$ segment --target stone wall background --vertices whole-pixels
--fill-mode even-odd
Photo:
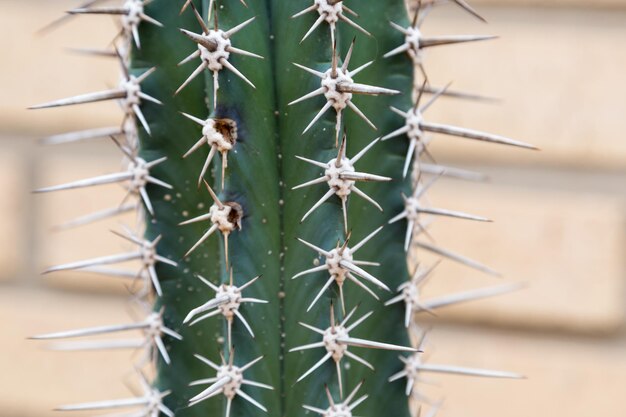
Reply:
[[[529,379],[521,381],[497,381],[458,377],[432,377],[439,385],[426,389],[436,398],[445,394],[447,401],[441,417],[523,417],[585,416],[622,417],[626,414],[626,334],[624,324],[626,300],[626,103],[626,1],[532,0],[472,1],[491,22],[483,26],[452,6],[434,11],[423,29],[429,33],[496,33],[502,39],[479,44],[436,48],[428,53],[427,68],[433,82],[440,85],[454,79],[454,88],[505,98],[499,105],[443,100],[430,110],[431,119],[499,133],[537,144],[543,151],[536,153],[483,145],[445,137],[437,138],[431,150],[439,162],[480,170],[491,176],[490,184],[443,181],[432,192],[433,204],[488,216],[496,221],[488,225],[449,220],[438,221],[432,232],[441,245],[485,262],[505,273],[504,282],[528,282],[528,289],[494,299],[450,308],[424,320],[436,324],[431,336],[432,361],[523,372]],[[65,232],[52,232],[53,225],[109,205],[123,193],[117,186],[34,197],[33,188],[112,171],[119,167],[119,154],[106,142],[43,148],[36,140],[47,134],[116,123],[119,117],[113,103],[38,112],[24,110],[29,105],[117,84],[115,63],[64,52],[65,47],[106,46],[115,27],[105,18],[80,18],[43,38],[33,33],[76,2],[64,0],[2,0],[0,10],[0,191],[0,314],[0,414],[8,417],[53,416],[52,408],[60,404],[126,396],[130,353],[50,353],[25,337],[44,332],[127,320],[126,288],[117,281],[74,273],[40,276],[45,266],[124,250],[124,246],[107,231],[117,225],[117,220]],[[490,285],[499,281],[446,262],[427,288],[426,296]]]

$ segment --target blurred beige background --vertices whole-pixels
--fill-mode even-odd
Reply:
[[[442,180],[432,193],[433,204],[493,217],[495,224],[475,224],[449,220],[438,221],[432,232],[441,245],[487,263],[505,274],[505,282],[527,282],[529,289],[495,299],[450,308],[438,314],[432,334],[432,361],[516,371],[529,376],[525,381],[496,381],[459,377],[433,377],[441,384],[428,389],[434,397],[447,397],[441,417],[588,417],[622,417],[626,415],[626,333],[624,325],[626,298],[626,26],[626,0],[476,0],[472,2],[489,20],[490,25],[481,25],[451,5],[434,11],[423,29],[429,34],[494,33],[502,39],[473,45],[443,47],[428,51],[427,70],[436,85],[454,80],[454,88],[505,98],[498,105],[442,100],[428,112],[432,120],[491,131],[537,144],[543,150],[539,153],[488,146],[445,137],[437,138],[431,150],[440,162],[484,171],[492,178],[487,185]],[[63,50],[67,47],[106,46],[115,27],[106,19],[79,19],[42,38],[33,34],[76,2],[61,0],[1,0],[0,9],[0,188],[4,195],[0,204],[0,415],[10,417],[51,416],[53,407],[60,404],[126,396],[130,354],[71,354],[48,352],[25,337],[38,333],[128,320],[123,286],[113,280],[68,273],[43,278],[39,272],[51,264],[116,252],[124,248],[106,231],[117,224],[112,222],[64,232],[52,232],[52,226],[82,214],[107,207],[122,194],[116,187],[41,196],[29,194],[34,188],[116,170],[120,157],[107,142],[42,148],[36,140],[47,134],[118,123],[117,109],[112,103],[38,112],[25,112],[26,106],[116,84],[117,64],[102,59],[86,58]],[[447,262],[428,286],[426,296],[496,284],[501,282]]]

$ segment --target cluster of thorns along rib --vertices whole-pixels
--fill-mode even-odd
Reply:
[[[144,215],[155,216],[155,211],[146,189],[149,185],[172,189],[171,185],[155,177],[155,170],[166,161],[166,157],[147,160],[138,156],[140,128],[150,137],[151,128],[141,109],[148,103],[162,105],[161,101],[145,92],[141,84],[158,69],[150,68],[133,73],[129,69],[131,47],[141,48],[139,26],[145,22],[159,27],[163,25],[147,14],[145,8],[152,0],[124,0],[121,6],[107,7],[99,5],[104,0],[92,0],[69,12],[66,18],[60,19],[45,29],[50,29],[73,15],[111,15],[120,17],[120,29],[109,50],[83,49],[78,52],[118,59],[123,75],[117,87],[54,101],[31,107],[37,109],[61,107],[108,101],[117,101],[122,113],[122,120],[119,126],[91,129],[54,135],[44,141],[50,144],[70,143],[110,137],[123,154],[125,167],[121,172],[93,177],[37,190],[37,192],[49,192],[84,188],[110,184],[120,184],[127,192],[121,205],[83,216],[67,223],[65,227],[79,226],[133,211],[138,212],[137,223],[142,224]],[[112,232],[136,248],[126,252],[63,264],[49,268],[46,272],[77,270],[127,280],[129,289],[145,314],[144,318],[130,323],[108,325],[44,334],[33,339],[53,341],[51,349],[74,351],[112,349],[139,349],[145,352],[135,365],[142,392],[137,397],[63,406],[59,410],[115,410],[128,407],[140,408],[132,416],[143,417],[174,416],[174,412],[163,404],[163,399],[171,393],[153,388],[144,373],[145,368],[155,364],[159,355],[165,364],[172,363],[166,345],[169,340],[182,340],[182,336],[164,324],[164,309],[152,312],[151,299],[154,294],[163,295],[156,265],[163,264],[176,267],[177,263],[158,253],[157,248],[162,236],[149,239],[140,237],[138,232],[123,225],[123,232]],[[139,265],[138,270],[123,270],[114,265],[131,261]],[[128,334],[126,338],[90,339],[94,336]]]
[[[431,47],[491,39],[495,37],[478,35],[424,36],[420,28],[434,1],[424,5],[419,1],[411,24],[407,28],[390,21],[391,27],[405,35],[404,42],[385,54],[387,59],[404,53],[420,71],[422,78],[412,108],[405,110],[391,107],[392,111],[403,118],[404,124],[394,131],[382,137],[382,142],[399,136],[408,139],[408,147],[402,173],[405,178],[412,164],[416,174],[413,180],[413,192],[408,196],[403,194],[404,209],[389,220],[389,224],[406,220],[405,252],[412,246],[431,252],[437,256],[450,259],[487,273],[498,275],[495,271],[475,261],[422,240],[411,241],[415,234],[423,234],[433,240],[427,230],[428,225],[422,216],[439,216],[478,221],[490,221],[483,217],[447,209],[432,207],[425,194],[441,176],[447,176],[468,179],[476,179],[468,173],[438,165],[426,147],[432,139],[426,134],[435,133],[491,143],[508,145],[522,148],[535,149],[532,145],[501,136],[460,127],[427,121],[423,113],[442,96],[466,98],[478,98],[470,95],[449,91],[450,84],[442,88],[435,88],[430,85],[424,66],[424,50]],[[434,372],[498,378],[521,378],[516,374],[505,372],[424,363],[421,354],[424,347],[426,332],[411,321],[415,314],[421,312],[433,314],[435,309],[450,305],[502,294],[519,289],[520,285],[508,285],[453,294],[425,301],[421,300],[421,289],[438,263],[427,269],[418,264],[412,279],[397,288],[398,294],[386,302],[387,306],[403,303],[405,309],[404,324],[415,336],[420,335],[421,340],[417,346],[419,351],[408,357],[400,356],[405,368],[391,376],[389,382],[403,378],[407,379],[406,394],[426,403],[432,402],[415,387],[418,382],[428,382],[421,377],[422,372]],[[456,4],[483,20],[464,0],[454,0]],[[428,93],[433,95],[426,103],[422,103],[423,96]],[[423,174],[435,175],[427,182],[423,181]],[[438,406],[431,408],[431,413],[436,413]],[[423,156],[431,161],[423,161]]]
[[[223,236],[224,262],[230,273],[230,281],[219,286],[198,275],[199,279],[216,294],[202,305],[191,310],[182,323],[192,325],[215,316],[222,316],[227,322],[227,331],[228,361],[222,354],[222,361],[219,365],[202,356],[195,354],[196,358],[212,368],[216,373],[214,377],[191,381],[190,386],[209,386],[189,399],[189,406],[194,406],[209,399],[220,395],[226,399],[225,417],[229,417],[233,401],[237,396],[267,413],[266,408],[242,389],[246,386],[272,390],[272,386],[246,379],[244,373],[255,364],[262,360],[262,356],[242,366],[235,365],[235,351],[232,345],[232,329],[236,319],[243,325],[251,337],[255,338],[254,331],[240,310],[242,305],[249,304],[268,303],[264,300],[244,296],[243,291],[256,282],[260,275],[239,286],[235,285],[233,271],[229,257],[229,238],[230,234],[241,229],[244,215],[243,207],[239,203],[232,201],[222,201],[206,181],[205,177],[216,154],[220,154],[222,159],[221,176],[221,188],[224,189],[229,152],[233,150],[237,143],[238,129],[236,121],[227,118],[209,117],[204,120],[186,113],[181,114],[202,127],[202,137],[183,155],[184,159],[203,148],[209,148],[208,154],[198,177],[198,186],[204,184],[213,202],[207,213],[180,223],[183,226],[208,220],[211,224],[206,231],[183,257],[188,257],[214,233],[219,232]],[[181,61],[179,66],[199,58],[200,64],[175,92],[177,94],[190,85],[192,81],[206,70],[212,72],[213,84],[213,109],[218,109],[219,73],[226,68],[254,88],[254,84],[229,61],[232,54],[261,59],[261,56],[235,47],[231,37],[254,21],[254,17],[228,30],[221,29],[219,24],[216,3],[212,0],[209,5],[207,22],[211,21],[211,13],[213,13],[213,28],[207,25],[192,0],[187,0],[180,12],[191,9],[201,29],[201,34],[184,29],[179,30],[197,45],[197,50]]]

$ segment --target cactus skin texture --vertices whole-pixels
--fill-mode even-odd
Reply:
[[[218,106],[211,116],[236,120],[239,139],[228,161],[222,201],[237,201],[245,212],[241,230],[229,237],[229,258],[237,285],[261,273],[263,277],[246,294],[270,302],[241,308],[256,336],[254,340],[238,321],[232,327],[235,362],[242,365],[264,354],[264,359],[246,372],[246,378],[274,386],[274,391],[248,387],[244,390],[268,409],[271,416],[303,414],[303,403],[325,408],[324,383],[339,397],[335,367],[332,359],[296,385],[295,380],[323,356],[323,348],[289,353],[287,349],[319,340],[316,334],[298,324],[299,320],[325,330],[329,323],[329,306],[333,298],[338,321],[343,316],[334,284],[308,313],[306,309],[328,278],[326,271],[291,280],[296,273],[312,267],[317,255],[295,239],[300,238],[328,250],[345,241],[340,200],[334,196],[301,224],[302,215],[329,189],[325,184],[292,191],[292,187],[318,177],[321,170],[293,157],[297,155],[325,163],[337,155],[334,141],[335,115],[331,110],[306,134],[301,133],[326,101],[319,97],[290,107],[287,103],[319,87],[319,79],[293,66],[293,62],[322,71],[330,66],[332,47],[327,24],[319,27],[300,45],[299,40],[317,17],[317,13],[294,19],[290,16],[309,6],[310,1],[247,1],[247,8],[234,1],[222,2],[218,8],[220,28],[230,28],[256,15],[256,20],[231,38],[234,46],[264,56],[264,61],[236,55],[231,62],[256,85],[255,90],[230,71],[220,71]],[[141,134],[141,153],[146,158],[168,156],[168,161],[155,175],[174,186],[174,192],[153,187],[148,190],[158,216],[148,222],[147,236],[163,235],[159,252],[178,261],[207,229],[207,222],[178,227],[179,222],[205,213],[212,201],[204,186],[198,190],[195,179],[206,157],[206,148],[183,160],[181,156],[202,136],[199,126],[179,115],[180,110],[203,119],[209,115],[207,103],[212,101],[211,73],[198,77],[177,96],[171,96],[198,62],[179,67],[175,65],[197,47],[179,32],[178,27],[201,33],[192,13],[178,14],[179,5],[170,0],[156,0],[147,6],[146,13],[163,23],[164,27],[140,26],[142,48],[134,52],[133,67],[138,71],[158,65],[159,71],[143,85],[146,92],[162,99],[164,106],[148,104],[142,108],[153,134]],[[169,347],[173,365],[160,364],[157,385],[163,390],[174,390],[165,403],[180,416],[222,416],[225,401],[218,396],[186,409],[188,397],[200,391],[186,386],[190,381],[212,376],[213,371],[192,356],[197,353],[219,363],[219,349],[228,355],[225,343],[218,344],[216,334],[224,338],[223,319],[209,319],[191,327],[179,326],[188,311],[206,301],[211,291],[192,275],[198,273],[216,283],[229,280],[220,236],[213,236],[175,268],[159,266],[164,296],[156,304],[165,306],[165,323],[181,332],[185,342],[173,341]],[[388,106],[409,107],[413,65],[404,56],[382,61],[382,53],[402,41],[402,35],[389,27],[389,20],[408,24],[402,0],[385,0],[360,7],[358,23],[377,35],[369,38],[344,23],[337,26],[338,53],[342,58],[356,35],[351,69],[375,59],[374,64],[354,78],[360,83],[400,90],[408,94],[394,96],[356,97],[354,101],[378,128],[378,133],[353,114],[346,115],[347,155],[352,157],[381,133],[397,128],[398,123]],[[400,166],[407,147],[401,140],[379,143],[358,162],[359,171],[392,177],[394,182],[366,184],[360,188],[386,209],[383,213],[356,196],[350,196],[348,220],[353,242],[358,242],[387,221],[389,214],[403,210],[401,192],[410,193],[410,182],[402,180]],[[392,411],[397,416],[410,415],[402,386],[389,384],[386,379],[400,368],[396,352],[356,348],[358,354],[376,367],[376,373],[353,361],[342,372],[346,391],[351,391],[362,378],[365,382],[361,392],[375,394],[389,401],[368,401],[368,416]],[[352,283],[345,282],[345,301],[348,311],[360,303],[355,319],[373,310],[374,314],[357,328],[362,338],[409,346],[402,308],[387,308]],[[359,251],[359,259],[381,262],[381,267],[366,268],[393,289],[409,278],[403,245],[401,224],[386,227]],[[231,416],[255,415],[261,411],[243,400],[233,401]],[[221,189],[220,166],[217,156],[212,164],[212,175],[206,177],[216,191]],[[206,20],[208,4],[205,0],[203,14]],[[387,295],[375,288],[381,299]]]
[[[410,23],[403,0],[377,0],[350,5],[358,14],[343,8],[343,17],[329,26],[310,5],[342,10],[342,2],[327,0],[207,0],[194,2],[125,0],[123,8],[97,9],[97,0],[70,13],[122,15],[122,43],[112,55],[121,58],[128,80],[140,77],[141,101],[134,107],[130,87],[104,94],[126,105],[124,130],[111,129],[58,135],[49,140],[58,143],[115,134],[127,158],[160,162],[150,167],[147,185],[127,177],[107,177],[106,182],[132,181],[136,200],[147,204],[144,239],[157,242],[157,259],[144,256],[143,262],[158,296],[141,295],[151,303],[146,312],[163,312],[163,342],[146,328],[153,359],[140,367],[157,366],[153,393],[142,376],[147,399],[132,404],[146,406],[141,417],[183,417],[293,416],[311,412],[330,417],[345,417],[368,396],[366,416],[408,416],[417,373],[423,371],[517,379],[517,374],[420,363],[418,348],[423,348],[423,331],[408,335],[409,314],[395,288],[410,288],[414,312],[508,292],[515,286],[458,294],[420,304],[417,287],[425,276],[408,272],[406,222],[397,214],[409,209],[406,198],[433,184],[420,181],[422,173],[472,178],[468,173],[425,164],[416,178],[405,175],[408,140],[377,140],[381,137],[394,138],[406,122],[397,115],[415,106],[412,95],[422,62],[414,52],[395,53],[419,18]],[[531,146],[502,137],[420,121],[416,129],[421,138],[422,130],[523,147]],[[354,78],[339,84],[333,106],[320,113],[330,103],[320,89],[320,75],[329,69]],[[99,268],[121,258],[65,264],[48,270],[87,269],[104,275],[112,271]],[[421,47],[490,39],[490,36],[422,38]],[[492,271],[473,261],[422,242],[416,246],[487,272]],[[481,221],[488,219],[447,210],[424,208],[415,202],[414,211]],[[55,339],[119,331],[101,329],[44,335],[39,339]],[[37,108],[102,100],[102,94],[45,104]],[[334,195],[321,175],[340,175],[331,184],[350,196]],[[225,44],[230,56],[211,61]],[[105,180],[95,179],[77,186],[98,185]],[[77,187],[66,185],[39,190],[52,191]],[[96,215],[91,221],[119,213],[115,211]],[[453,2],[476,14],[463,0]],[[210,65],[191,74],[207,58]],[[340,114],[338,101],[349,98]],[[438,94],[464,97],[442,89]],[[422,91],[437,92],[424,82]],[[107,408],[91,404],[81,409]],[[408,387],[396,380],[407,377]]]

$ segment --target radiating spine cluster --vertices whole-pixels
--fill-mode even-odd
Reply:
[[[408,196],[403,194],[404,210],[390,218],[389,223],[407,221],[404,249],[409,253],[414,236],[423,235],[432,240],[427,230],[432,219],[424,219],[425,216],[446,217],[477,221],[491,221],[484,217],[446,209],[432,207],[425,194],[444,175],[466,179],[481,179],[473,174],[438,165],[428,150],[430,140],[429,133],[436,133],[492,143],[535,149],[532,145],[501,136],[453,126],[430,122],[422,114],[442,96],[448,95],[450,84],[442,88],[434,88],[430,84],[424,64],[424,50],[431,47],[493,39],[493,36],[473,35],[425,36],[421,30],[421,26],[434,2],[423,2],[419,0],[415,8],[411,25],[405,28],[394,22],[390,22],[391,27],[406,36],[403,43],[385,54],[384,59],[405,53],[416,69],[413,82],[417,90],[412,107],[406,111],[391,106],[391,111],[404,118],[404,125],[382,137],[383,141],[398,137],[408,140],[407,152],[401,175],[405,177],[413,166],[413,192]],[[518,374],[445,365],[424,364],[421,356],[425,348],[426,333],[417,322],[417,313],[422,312],[433,314],[433,310],[445,306],[502,294],[519,289],[520,285],[506,285],[444,296],[439,299],[421,301],[421,288],[431,276],[439,261],[429,267],[424,266],[421,257],[421,249],[438,256],[458,262],[490,274],[497,275],[495,271],[475,261],[427,242],[416,240],[413,244],[415,255],[415,272],[411,280],[397,287],[398,294],[386,302],[386,306],[404,306],[404,324],[414,340],[418,339],[417,352],[408,357],[399,356],[405,368],[389,377],[389,383],[402,378],[407,379],[405,394],[421,403],[437,404],[430,409],[435,414],[440,405],[423,395],[417,388],[417,384],[423,381],[419,376],[424,372],[434,372],[498,378],[521,378]],[[464,1],[456,0],[453,2],[481,20],[486,21]],[[425,93],[433,94],[426,103],[421,103]],[[464,94],[449,94],[453,97],[473,98]]]
[[[55,350],[79,350],[138,349],[144,352],[135,364],[138,381],[143,393],[137,397],[71,405],[60,407],[61,411],[92,410],[115,410],[135,408],[134,414],[119,414],[140,417],[174,416],[174,412],[162,402],[172,391],[160,391],[151,387],[150,376],[159,356],[168,365],[172,362],[166,346],[169,340],[182,341],[182,335],[164,325],[164,309],[152,311],[154,294],[162,297],[163,293],[156,266],[159,262],[176,268],[177,262],[159,254],[157,249],[162,236],[152,239],[142,238],[144,218],[158,216],[146,189],[150,185],[172,190],[171,185],[157,178],[152,169],[168,161],[165,156],[150,160],[139,157],[139,128],[151,135],[151,127],[141,108],[148,102],[162,106],[161,101],[143,91],[142,83],[156,71],[156,66],[135,74],[130,71],[130,55],[133,48],[141,48],[139,25],[150,24],[161,27],[161,23],[149,16],[143,8],[152,0],[124,0],[120,6],[100,6],[101,1],[88,1],[81,7],[68,11],[68,16],[90,14],[118,16],[120,31],[115,37],[110,50],[85,50],[86,53],[111,57],[119,61],[122,71],[119,87],[59,100],[32,107],[38,109],[85,104],[113,100],[117,102],[122,112],[120,127],[107,127],[60,134],[46,138],[45,143],[58,144],[105,138],[109,138],[122,152],[125,169],[117,173],[108,174],[35,190],[41,193],[120,183],[127,192],[123,201],[113,208],[99,211],[69,222],[64,226],[78,226],[135,211],[137,224],[130,228],[122,224],[123,232],[112,232],[137,248],[123,253],[68,263],[49,268],[46,272],[76,270],[130,280],[129,290],[144,317],[130,323],[107,325],[40,335],[32,338],[40,340],[59,341],[49,347]],[[61,341],[92,336],[126,334],[130,332],[140,337]],[[131,261],[139,266],[139,270],[126,270],[109,266]]]

